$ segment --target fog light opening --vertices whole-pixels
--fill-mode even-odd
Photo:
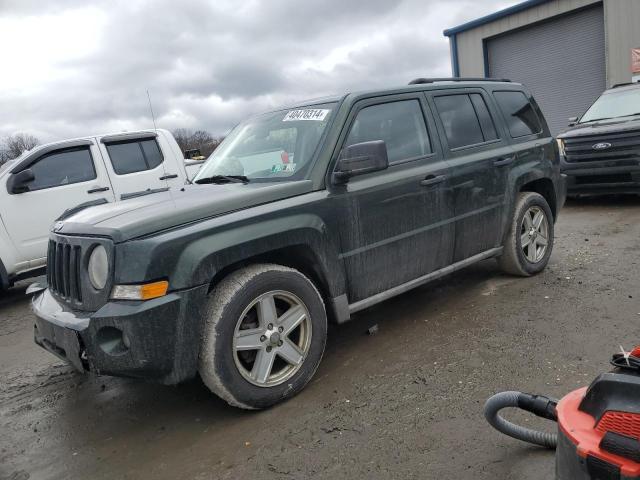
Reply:
[[[129,338],[125,335],[123,331],[114,327],[102,327],[97,333],[97,342],[102,351],[110,355],[121,355],[125,353],[129,350],[130,342]]]

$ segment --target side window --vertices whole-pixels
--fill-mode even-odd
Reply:
[[[446,134],[450,149],[452,149],[479,144],[497,139],[498,137],[494,124],[484,100],[480,94],[461,94],[447,95],[434,97],[435,104]]]
[[[528,135],[540,133],[542,129],[540,121],[527,97],[523,92],[515,91],[495,91],[494,95],[499,106],[506,120],[511,136],[515,138]]]
[[[120,142],[105,144],[115,173],[119,175],[124,175],[137,172],[154,169],[164,161],[156,139],[147,139],[143,140],[125,141]]]
[[[481,94],[477,93],[472,93],[470,97],[479,120],[485,141],[489,141],[498,139],[496,128],[485,101]]]
[[[29,191],[40,190],[65,185],[89,181],[97,178],[96,172],[89,148],[85,147],[81,147],[54,152],[46,155],[41,158],[29,167],[32,171],[35,179],[28,184]]]
[[[389,164],[394,164],[428,155],[432,152],[423,114],[418,100],[406,100],[366,107],[359,111],[348,135],[345,146],[371,141],[384,140],[387,148]]]

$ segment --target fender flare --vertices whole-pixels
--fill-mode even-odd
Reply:
[[[0,261],[0,290],[5,290],[9,288],[10,287],[10,283],[7,271],[1,258]]]
[[[310,268],[321,283],[329,301],[340,305],[340,311],[346,311],[346,276],[343,263],[339,256],[338,239],[327,234],[329,230],[322,218],[309,212],[269,218],[256,222],[250,222],[238,213],[239,221],[235,224],[227,224],[218,229],[203,229],[201,225],[193,225],[190,232],[183,230],[180,235],[167,239],[165,235],[124,242],[116,256],[115,271],[120,273],[115,280],[120,283],[138,283],[141,278],[154,279],[170,276],[172,289],[180,290],[211,283],[237,265],[253,262],[275,261],[296,267],[296,262]],[[174,232],[166,232],[169,238]]]
[[[509,180],[508,184],[513,186],[507,192],[508,197],[506,203],[509,207],[504,209],[504,216],[502,220],[502,238],[504,243],[504,241],[508,232],[508,226],[510,223],[514,212],[517,194],[520,192],[522,187],[527,184],[538,180],[547,179],[552,182],[554,187],[553,192],[556,197],[556,203],[557,201],[557,185],[549,171],[542,168],[531,170],[525,170],[522,172],[517,172],[512,176],[513,180]],[[557,211],[553,213],[557,219]]]
[[[309,255],[316,260],[314,264],[317,268],[332,298],[346,293],[346,281],[343,267],[339,259],[337,246],[332,245],[319,225],[304,225],[297,222],[301,227],[294,230],[289,229],[280,231],[276,229],[270,230],[264,224],[260,227],[265,227],[265,234],[259,236],[247,235],[243,241],[238,243],[229,241],[218,243],[220,248],[201,258],[189,273],[191,277],[191,283],[197,284],[207,279],[211,280],[219,273],[232,265],[242,263],[245,259],[269,255],[273,252],[299,248],[309,249]],[[230,230],[227,240],[232,240],[236,236]]]

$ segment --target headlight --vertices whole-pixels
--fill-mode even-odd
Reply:
[[[90,256],[88,264],[88,273],[89,279],[93,287],[97,290],[102,290],[106,286],[108,278],[109,268],[107,251],[102,245],[98,245],[93,250]]]
[[[559,150],[560,156],[565,156],[565,149],[564,140],[562,139],[556,139]]]

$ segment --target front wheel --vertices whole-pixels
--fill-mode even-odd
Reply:
[[[275,264],[262,264],[246,267],[231,274],[220,282],[210,295],[199,360],[199,373],[210,390],[234,406],[247,409],[266,408],[298,393],[312,377],[320,362],[326,341],[327,321],[323,300],[313,283],[297,270]]]
[[[513,216],[504,242],[502,255],[498,260],[500,267],[507,273],[522,276],[530,276],[543,270],[547,265],[552,252],[554,240],[554,228],[553,217],[550,207],[543,196],[534,192],[520,192],[517,197]]]

